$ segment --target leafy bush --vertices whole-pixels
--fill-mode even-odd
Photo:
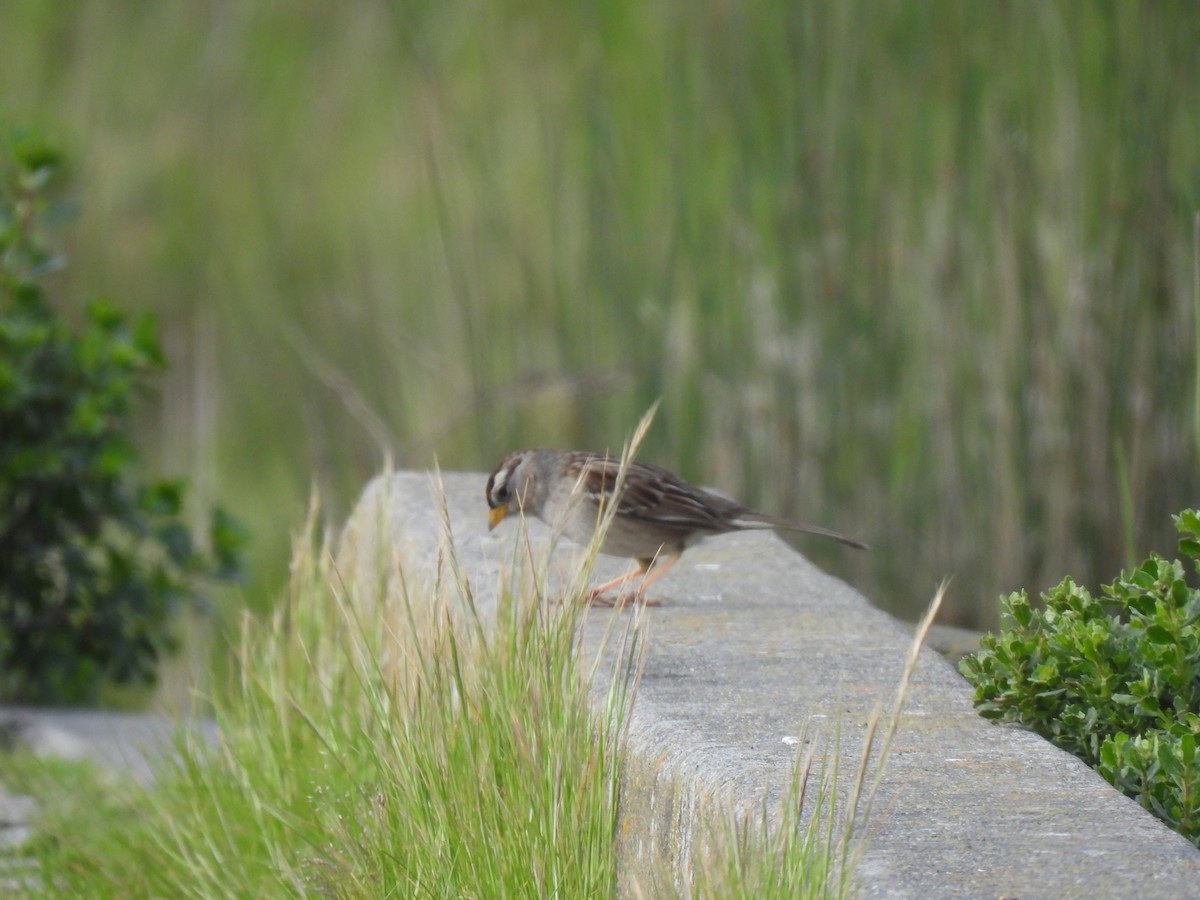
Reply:
[[[132,476],[138,458],[127,435],[133,395],[148,375],[165,364],[149,317],[131,323],[108,302],[92,302],[79,329],[74,331],[49,305],[38,281],[57,266],[39,231],[60,208],[45,193],[60,161],[57,153],[26,133],[9,136],[7,157],[0,164],[0,699],[27,702],[90,703],[104,684],[153,684],[156,660],[174,646],[170,614],[180,603],[200,600],[198,589],[207,578],[232,578],[240,574],[241,529],[220,509],[213,514],[209,553],[198,549],[180,517],[186,490],[182,481],[139,482]]]
[[[1042,597],[1044,608],[1035,610],[1024,592],[1011,594],[1003,604],[1006,624],[999,635],[984,636],[979,654],[965,658],[959,668],[975,688],[975,704],[984,717],[1022,723],[1092,765],[1109,781],[1194,842],[1200,844],[1200,771],[1195,750],[1200,728],[1200,591],[1189,585],[1183,562],[1154,556],[1107,587],[1098,599],[1068,578]],[[1200,515],[1190,509],[1175,517],[1176,526],[1183,535],[1178,550],[1200,573]]]

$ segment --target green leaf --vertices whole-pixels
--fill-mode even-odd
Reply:
[[[172,521],[157,529],[155,533],[158,540],[166,550],[172,562],[178,566],[185,566],[192,557],[192,543],[190,531],[178,521]]]
[[[54,170],[62,166],[62,154],[53,146],[31,131],[19,128],[11,132],[9,138],[9,149],[16,166],[27,174]],[[31,190],[39,190],[45,187],[45,180],[31,186]]]
[[[133,343],[137,350],[144,356],[147,363],[158,368],[166,367],[166,361],[157,338],[157,325],[154,316],[148,312],[139,318],[135,326],[133,334]]]
[[[1155,644],[1174,644],[1176,640],[1176,635],[1164,625],[1155,623],[1148,626],[1144,632],[1146,639]]]
[[[142,509],[149,514],[157,516],[173,516],[178,515],[182,508],[184,495],[186,489],[184,483],[180,480],[162,480],[144,487],[139,498],[139,504]]]
[[[1176,528],[1182,533],[1196,538],[1200,538],[1200,513],[1192,509],[1187,509],[1173,517]]]
[[[105,300],[95,299],[88,304],[87,311],[89,320],[104,331],[109,333],[124,324],[124,315],[111,303]]]

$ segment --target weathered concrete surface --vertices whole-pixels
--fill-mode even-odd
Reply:
[[[174,736],[180,726],[179,721],[165,715],[86,710],[27,708],[0,706],[0,749],[25,747],[37,756],[86,761],[96,764],[116,774],[132,777],[142,784],[151,784],[157,763],[172,753]],[[188,725],[214,744],[218,736],[212,720],[195,720]]]
[[[799,735],[825,741],[838,729],[838,770],[847,777],[856,770],[867,719],[877,704],[890,705],[910,642],[908,630],[841,581],[826,575],[769,533],[718,537],[690,551],[678,567],[655,586],[667,605],[646,611],[647,654],[630,724],[630,756],[621,798],[625,882],[644,882],[665,862],[684,885],[696,831],[705,827],[699,813],[713,797],[756,811],[766,796],[773,805],[789,776]],[[973,713],[967,684],[949,664],[928,649],[923,654],[866,830],[868,839],[856,869],[863,897],[912,898],[1200,896],[1200,852],[1116,791],[1080,762],[1029,732],[986,723]],[[399,474],[371,483],[347,528],[339,563],[348,582],[376,577],[378,559],[398,558],[408,580],[431,578],[442,528],[426,474]],[[510,522],[487,534],[483,474],[446,474],[444,480],[450,520],[459,558],[480,610],[493,606],[503,571],[521,554],[518,525]],[[620,571],[623,561],[601,561],[596,578]],[[528,531],[534,546],[548,540],[547,530],[534,523]],[[594,640],[605,625],[595,610],[588,634]]]

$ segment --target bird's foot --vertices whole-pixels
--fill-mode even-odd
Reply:
[[[646,597],[641,591],[620,592],[613,594],[609,594],[599,588],[588,592],[587,601],[591,606],[606,608],[623,608],[636,605],[647,607],[658,607],[662,605],[660,600]]]

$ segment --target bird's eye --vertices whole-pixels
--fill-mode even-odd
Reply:
[[[503,471],[499,471],[494,474],[489,482],[487,490],[487,494],[490,506],[495,507],[507,505],[510,495],[508,483],[507,473]]]

